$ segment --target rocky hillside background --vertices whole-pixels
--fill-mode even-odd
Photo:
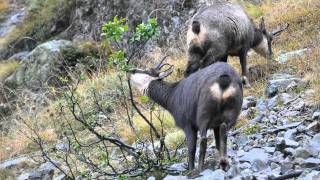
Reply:
[[[128,54],[138,51],[132,59],[133,66],[153,66],[163,55],[169,55],[168,62],[175,65],[175,71],[169,80],[181,79],[186,65],[185,44],[185,35],[188,20],[199,8],[211,4],[211,0],[168,0],[164,1],[138,0],[0,0],[0,179],[33,179],[100,178],[104,177],[122,179],[138,178],[148,179],[186,179],[186,155],[185,138],[183,132],[175,128],[174,122],[170,114],[152,103],[148,98],[133,92],[137,106],[159,133],[159,138],[141,115],[131,106],[131,98],[124,74],[110,62],[118,47],[123,47]],[[269,0],[253,1],[239,0],[234,2],[242,4],[256,23],[264,15],[269,30],[288,22],[290,27],[272,43],[275,56],[273,64],[253,53],[249,55],[248,63],[252,87],[245,89],[245,98],[238,124],[229,134],[229,146],[228,153],[231,165],[228,173],[216,169],[216,156],[214,139],[208,149],[208,167],[198,179],[255,178],[260,179],[293,177],[300,179],[320,179],[320,70],[320,10],[320,2],[316,0]],[[148,23],[149,18],[157,18],[159,35],[146,42],[139,50],[132,48],[129,38],[135,33],[137,24]],[[119,42],[106,41],[101,35],[103,25],[115,17],[127,18],[128,30]],[[130,146],[130,153],[117,147],[118,140]],[[228,62],[239,70],[239,59],[231,58]]]

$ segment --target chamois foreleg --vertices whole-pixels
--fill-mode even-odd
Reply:
[[[216,148],[219,152],[220,148],[220,127],[219,126],[215,128],[214,129],[214,134],[215,140]]]
[[[204,127],[204,126],[200,128],[200,149],[198,169],[201,171],[203,170],[204,162],[206,153],[207,145],[207,127]]]
[[[250,87],[250,85],[249,81],[247,77],[247,51],[242,51],[239,55],[240,63],[241,65],[242,75],[241,79],[242,77],[242,82],[246,87]]]
[[[186,136],[188,149],[188,166],[189,170],[193,170],[194,168],[195,156],[196,150],[197,134],[197,130],[193,129],[195,128],[190,127],[191,125],[184,129],[184,131]]]

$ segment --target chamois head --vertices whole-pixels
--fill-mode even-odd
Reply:
[[[148,87],[151,81],[157,80],[161,80],[165,78],[170,75],[173,71],[173,65],[171,65],[167,63],[163,63],[167,56],[165,56],[155,68],[151,68],[146,70],[138,69],[132,69],[128,71],[129,79],[132,85],[140,91],[141,93],[146,94],[147,92]],[[163,70],[162,71],[163,67],[168,67]]]
[[[259,54],[269,59],[271,59],[273,54],[271,46],[273,38],[280,35],[284,30],[288,28],[289,24],[285,24],[287,25],[284,27],[279,27],[275,30],[271,32],[268,32],[265,27],[265,24],[263,16],[260,20],[260,23],[258,31],[260,31],[262,34],[262,38],[261,42],[256,45],[253,49]]]

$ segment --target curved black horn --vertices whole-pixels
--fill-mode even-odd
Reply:
[[[173,71],[174,66],[169,64],[165,64],[163,65],[168,65],[169,67],[165,70],[162,72],[160,72],[159,77],[159,79],[161,79],[165,78],[170,75]]]
[[[285,27],[281,27],[271,33],[272,36],[276,36],[279,35],[290,26],[289,25],[288,22]]]
[[[160,70],[164,65],[163,63],[165,60],[169,55],[167,55],[163,57],[160,62],[155,68],[156,70]]]

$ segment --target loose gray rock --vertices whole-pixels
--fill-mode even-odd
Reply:
[[[273,74],[268,82],[267,87],[265,91],[266,96],[267,96],[270,98],[274,96],[280,92],[285,92],[286,88],[290,84],[293,82],[297,83],[297,87],[301,87],[305,86],[306,82],[302,79],[292,75],[288,74]]]
[[[39,180],[37,179],[46,180],[51,180],[47,178],[48,179],[43,179],[43,177],[40,172],[34,171],[28,171],[30,172],[25,172],[20,175],[20,177],[19,175],[17,179],[20,180]]]
[[[319,153],[320,151],[320,133],[317,134],[311,139],[309,143],[309,147],[315,150]]]
[[[59,175],[53,178],[53,180],[67,180],[66,176],[64,174],[60,174],[62,175]]]
[[[293,105],[293,110],[299,111],[303,111],[305,108],[305,102],[303,101],[297,101],[299,102],[294,102]]]
[[[20,52],[13,55],[7,60],[9,61],[13,60],[16,61],[24,61],[27,57],[29,53],[29,51],[22,51],[24,52]]]
[[[68,144],[60,143],[59,144],[55,144],[57,145],[55,146],[57,150],[65,152],[69,151],[69,145]]]
[[[6,103],[0,103],[0,115],[3,115],[4,116],[10,113],[10,105]]]
[[[285,148],[290,147],[291,147],[295,148],[299,146],[299,143],[293,140],[282,138],[277,138],[276,141],[276,150],[280,151],[282,152]]]
[[[266,100],[258,100],[256,107],[259,112],[264,113],[267,111],[268,103]]]
[[[241,134],[235,138],[235,143],[239,146],[243,146],[247,144],[249,140],[248,136],[244,134]]]
[[[293,140],[294,136],[297,132],[297,130],[295,129],[287,129],[289,130],[285,131],[284,136],[284,138]]]
[[[251,119],[249,118],[253,116],[255,112],[255,108],[251,108],[253,107],[249,108],[245,110],[240,113],[239,118],[244,118]]]
[[[52,163],[48,162],[47,162],[43,164],[39,167],[38,171],[42,173],[41,174],[45,175],[46,174],[51,174],[53,175],[55,168],[55,167]]]
[[[291,94],[287,93],[281,93],[279,96],[281,102],[286,105],[287,104],[292,101],[294,100],[294,98]]]
[[[306,130],[309,131],[310,130],[315,132],[318,133],[320,132],[320,121],[315,121],[313,122],[307,126]]]
[[[266,152],[264,149],[260,148],[254,148],[249,151],[250,152],[245,152],[243,156],[239,158],[239,161],[242,162],[250,162],[252,164],[256,158],[257,159],[258,159],[264,162],[267,162],[269,158],[269,154],[267,153]]]
[[[198,180],[225,180],[226,176],[226,174],[223,170],[219,169],[214,171],[208,169],[204,170],[204,171],[200,173],[201,177],[195,179]]]
[[[313,120],[320,119],[320,111],[316,111],[318,112],[314,112],[312,116],[312,118]]]
[[[277,133],[281,131],[284,131],[289,129],[294,128],[300,125],[302,122],[294,122],[296,123],[291,123],[286,125],[280,126],[278,126],[274,129],[268,130],[268,132],[273,133]]]
[[[14,73],[5,80],[5,85],[11,88],[22,87],[27,87],[31,89],[37,89],[43,87],[47,85],[58,85],[58,81],[59,75],[65,74],[68,67],[74,66],[77,62],[77,58],[84,56],[71,41],[61,40],[53,40],[42,44],[38,46],[32,51],[28,55],[25,60],[15,73]]]
[[[263,161],[259,159],[254,159],[252,163],[252,169],[257,172],[261,171],[267,168],[268,167],[266,163]]]
[[[295,149],[291,148],[286,148],[284,149],[284,153],[287,157],[287,155],[293,156],[295,153]]]
[[[168,175],[162,180],[188,180],[187,176],[176,176]]]
[[[250,169],[251,168],[251,164],[247,162],[246,162],[239,164],[239,168],[242,169]]]
[[[12,159],[2,162],[0,165],[0,169],[8,169],[13,168],[21,164],[21,163],[25,163],[25,162],[29,163],[33,163],[33,160],[30,159],[26,157],[20,157]]]
[[[148,180],[155,180],[157,179],[153,176],[152,176],[147,179]]]
[[[272,162],[270,165],[271,169],[281,168],[280,167],[277,163],[276,163]]]
[[[269,110],[275,109],[273,108],[276,107],[278,103],[278,97],[276,96],[272,98],[268,101],[268,105],[267,106]]]
[[[284,64],[287,63],[288,59],[292,58],[293,57],[301,56],[308,52],[309,51],[311,50],[307,48],[303,48],[305,49],[294,50],[296,51],[284,52],[285,51],[280,52],[280,53],[277,59],[276,59],[280,64]]]
[[[301,166],[305,168],[309,168],[318,167],[320,166],[320,159],[316,158],[308,158],[306,159],[296,159],[297,162],[300,163]]]
[[[298,148],[297,148],[294,154],[294,157],[297,158],[301,158],[305,159],[312,156],[313,154],[309,148],[304,147],[300,147]]]
[[[293,117],[298,115],[302,113],[299,111],[285,111],[280,113],[285,117]]]
[[[281,166],[280,172],[281,170],[281,174],[287,174],[287,172],[291,171],[293,168],[293,163],[291,162],[285,162],[282,164],[281,164],[280,168]]]
[[[227,173],[228,177],[235,177],[239,175],[240,175],[241,170],[240,169],[237,165],[232,166],[230,169],[229,169]]]
[[[263,147],[263,150],[264,148],[266,152],[273,154],[275,151],[275,147]]]
[[[26,14],[26,13],[25,9],[20,9],[16,11],[19,11],[14,13],[16,14],[11,14],[11,12],[9,18],[5,20],[5,21],[1,23],[0,30],[0,37],[3,38],[12,28],[23,20],[23,18]]]
[[[318,171],[312,170],[314,171],[309,172],[311,171],[306,171],[301,174],[298,178],[297,180],[316,180],[320,179],[320,171]]]
[[[181,172],[187,170],[187,165],[184,163],[177,163],[172,165],[168,168],[170,169],[168,170]]]
[[[256,106],[256,102],[254,97],[252,96],[247,96],[249,97],[245,97],[243,100],[242,109],[245,110],[251,107],[255,107]]]

